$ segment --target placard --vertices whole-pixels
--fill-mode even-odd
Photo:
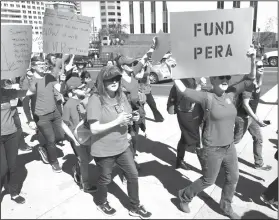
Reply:
[[[83,16],[77,15],[73,13],[60,12],[47,8],[45,12],[44,18],[43,31],[43,53],[62,53],[79,55],[83,55],[87,56],[89,48],[89,38],[92,18]]]
[[[35,53],[43,53],[43,36],[41,35],[34,35],[32,41],[32,52]]]
[[[157,36],[158,40],[158,44],[155,51],[152,54],[152,59],[155,63],[156,62],[160,61],[167,52],[170,51],[170,47],[169,34],[167,34],[162,31],[160,31]]]
[[[26,25],[22,24],[18,25],[12,24],[1,24],[1,79],[9,79],[20,76],[26,74],[30,62],[32,50],[32,25]]]
[[[193,77],[202,77],[239,74],[246,74],[250,72],[250,60],[246,55],[247,50],[249,49],[252,41],[252,27],[253,9],[251,8],[213,10],[209,11],[181,12],[170,12],[170,18],[171,42],[173,58],[177,60],[177,65],[173,70],[173,78],[177,79]]]

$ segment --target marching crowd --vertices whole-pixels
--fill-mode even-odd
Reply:
[[[109,203],[107,199],[108,189],[114,167],[119,166],[123,172],[130,201],[129,215],[146,219],[150,218],[152,214],[144,208],[139,199],[138,173],[141,165],[137,163],[137,150],[140,146],[139,137],[139,129],[146,135],[145,111],[143,106],[147,103],[150,107],[157,123],[163,122],[164,118],[158,109],[152,94],[149,78],[152,54],[158,44],[158,39],[154,37],[149,51],[142,58],[136,59],[120,55],[113,60],[109,60],[106,66],[101,69],[95,82],[91,77],[90,73],[86,70],[86,62],[77,59],[75,55],[61,54],[43,54],[39,56],[33,56],[26,74],[19,78],[1,81],[1,191],[4,186],[15,202],[21,204],[25,202],[19,191],[19,184],[15,178],[18,149],[25,151],[33,150],[25,141],[18,112],[16,107],[20,99],[30,128],[34,130],[44,138],[38,149],[43,162],[50,165],[53,171],[59,174],[62,170],[57,158],[56,145],[65,140],[69,141],[77,160],[77,164],[73,168],[74,180],[85,193],[95,193],[94,198],[98,209],[107,215],[113,215],[117,212]],[[260,98],[260,90],[262,83],[264,69],[262,61],[256,61],[255,49],[251,47],[246,54],[251,59],[251,71],[238,82],[230,84],[231,75],[209,77],[212,88],[207,87],[205,78],[191,78],[175,80],[167,102],[167,110],[169,114],[176,114],[181,133],[181,137],[177,146],[176,168],[190,169],[184,159],[186,147],[195,146],[196,152],[202,168],[202,176],[184,189],[179,190],[178,195],[181,210],[189,214],[189,204],[196,195],[215,182],[221,167],[225,168],[225,180],[221,196],[220,207],[224,214],[233,220],[241,218],[233,211],[231,204],[239,178],[238,161],[235,145],[240,142],[247,129],[253,138],[253,149],[255,164],[255,169],[270,171],[272,167],[264,163],[262,155],[263,147],[263,141],[261,127],[265,127],[268,123],[258,118],[256,111],[259,102],[263,102]],[[267,204],[276,210],[278,205],[278,177],[260,197]],[[98,180],[96,184],[90,183],[88,167],[93,158],[98,168]],[[169,52],[164,55],[161,61],[166,63],[170,72],[177,65]],[[15,82],[19,82],[20,88],[14,88]]]

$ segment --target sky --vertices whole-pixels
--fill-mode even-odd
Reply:
[[[257,25],[261,30],[265,30],[266,23],[269,18],[273,17],[274,19],[272,31],[278,33],[278,1],[258,1],[258,5]],[[169,11],[172,12],[191,11],[212,10],[216,9],[216,1],[211,2],[209,1],[167,1],[167,6]],[[81,2],[82,10],[82,15],[90,17],[95,17],[94,22],[95,27],[100,28],[100,7],[99,2],[95,1],[96,2],[86,2]],[[241,1],[241,7],[250,7],[250,1]],[[225,1],[225,8],[232,8],[233,1]]]

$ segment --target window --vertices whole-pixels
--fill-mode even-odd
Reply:
[[[38,12],[39,15],[41,15],[41,12]]]
[[[43,5],[43,2],[41,2],[41,5]]]
[[[164,33],[168,33],[168,13],[166,1],[163,1],[163,17],[162,15],[163,19],[163,31]]]
[[[101,3],[105,3],[105,1],[101,1]]]
[[[42,29],[41,25],[39,28],[40,29]]]
[[[240,1],[233,1],[233,8],[240,8]]]
[[[30,2],[31,1],[27,1],[28,5]]]
[[[119,16],[121,16],[121,13],[119,12],[116,14]]]
[[[102,12],[101,15],[101,16],[105,16],[106,14],[106,12]]]
[[[105,9],[106,7],[105,6],[101,6],[101,9]]]
[[[26,6],[24,5],[22,5],[22,8],[26,8]]]
[[[121,19],[118,19],[118,22],[121,22]]]
[[[41,19],[41,16],[38,16],[38,19]]]
[[[33,11],[33,14],[36,14],[36,11]]]
[[[33,2],[32,0],[31,4],[35,4],[34,0]]]
[[[151,33],[156,33],[156,7],[155,2],[151,2]]]
[[[117,1],[118,4],[120,4],[120,1]]]
[[[42,10],[44,10],[44,7],[41,7]]]
[[[42,12],[42,15],[44,15],[44,12]]]
[[[37,7],[38,10],[40,10],[40,7]]]
[[[31,9],[31,6],[27,6],[28,9]]]
[[[115,15],[115,12],[108,12],[108,15]]]
[[[37,1],[36,4],[40,5],[39,4],[41,3]]]
[[[145,33],[145,29],[144,24],[140,24],[140,29],[141,33]]]
[[[23,18],[27,18],[27,16],[25,15],[23,15]]]
[[[103,40],[107,40],[107,37],[103,37]]]
[[[145,33],[145,27],[144,23],[145,25],[144,12],[144,2],[142,1],[140,1],[140,31],[141,33]]]
[[[39,21],[39,24],[42,24],[42,21]]]
[[[35,27],[35,29],[38,29],[38,27]]]
[[[217,1],[217,9],[224,9],[224,1]]]
[[[134,24],[130,24],[130,33],[133,34],[134,34]]]
[[[115,9],[115,6],[109,6],[106,8],[111,9]]]
[[[39,34],[39,32],[37,31],[34,33]]]
[[[33,24],[33,22],[31,21],[29,21],[29,24]]]
[[[26,10],[23,10],[23,13],[26,13]]]
[[[106,19],[101,19],[102,22],[106,22]]]
[[[109,22],[115,22],[115,19],[108,19]]]
[[[28,14],[31,14],[31,11],[28,11]]]
[[[32,16],[28,16],[30,20],[31,18],[32,20]]]
[[[18,4],[15,6],[18,8],[20,8],[20,5]]]
[[[118,7],[116,8],[120,10],[122,8],[120,6],[116,6]]]
[[[36,24],[38,24],[38,22],[36,21],[33,22]]]
[[[39,33],[42,34],[42,32]]]
[[[10,7],[14,7],[14,4],[10,4]]]
[[[5,4],[3,5],[7,7],[9,5],[7,3],[3,3]]]
[[[24,19],[24,23],[27,23],[26,19],[25,21]]]

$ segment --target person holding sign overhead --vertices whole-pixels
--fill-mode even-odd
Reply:
[[[229,84],[231,77],[230,75],[210,77],[211,84],[214,86],[211,92],[203,92],[188,88],[179,80],[174,80],[176,87],[183,95],[186,98],[193,102],[201,104],[204,111],[204,128],[202,134],[202,143],[203,147],[199,149],[198,153],[201,161],[203,176],[198,179],[184,189],[179,190],[178,195],[180,202],[180,207],[184,212],[189,213],[190,211],[189,204],[195,196],[208,187],[215,183],[217,176],[222,165],[225,170],[225,182],[222,191],[220,203],[220,207],[224,215],[232,219],[240,219],[240,217],[236,214],[232,208],[232,202],[239,176],[238,163],[238,159],[234,143],[234,125],[237,112],[235,105],[235,100],[236,96],[245,90],[251,91],[253,88],[253,80],[255,79],[256,69],[255,61],[256,53],[255,49],[252,47],[248,50],[247,55],[251,61],[251,69],[247,79],[242,81],[238,84],[230,87]]]

